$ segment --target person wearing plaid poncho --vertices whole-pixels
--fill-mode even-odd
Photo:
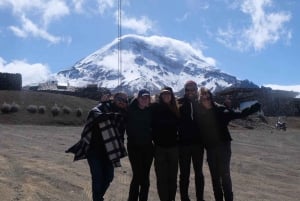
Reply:
[[[125,120],[127,105],[127,95],[123,93],[117,93],[114,97],[114,101],[106,101],[101,103],[95,107],[89,112],[86,123],[81,134],[81,139],[74,145],[67,150],[66,153],[74,153],[74,161],[83,159],[87,159],[90,169],[92,180],[92,187],[93,201],[102,201],[105,193],[113,179],[114,175],[114,167],[121,167],[120,158],[127,156],[127,153],[124,144]]]

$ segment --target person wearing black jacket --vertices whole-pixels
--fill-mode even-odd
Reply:
[[[175,200],[177,185],[178,161],[178,134],[179,112],[175,98],[172,88],[168,87],[164,87],[161,91],[158,98],[159,98],[158,102],[151,105],[152,115],[152,133],[155,151],[154,154],[154,164],[157,181],[157,188],[159,197],[161,201],[173,201]]]
[[[202,201],[204,196],[204,177],[202,167],[203,169],[203,161],[204,149],[201,136],[195,117],[196,108],[198,107],[198,91],[197,84],[193,81],[187,81],[184,87],[185,93],[184,97],[178,100],[179,106],[180,115],[179,132],[179,162],[180,174],[179,181],[181,201],[191,201],[188,194],[189,184],[190,172],[191,162],[193,166],[195,177],[195,181],[196,195],[197,201]]]
[[[231,145],[232,139],[228,129],[228,125],[231,120],[245,117],[260,110],[260,104],[256,103],[250,107],[240,112],[235,111],[225,106],[216,104],[213,100],[212,94],[207,88],[202,87],[200,90],[200,106],[196,116],[199,128],[203,138],[203,142],[206,150],[207,156],[207,160],[212,180],[214,195],[216,201],[223,201],[223,197],[227,201],[233,201],[232,183],[230,173]]]
[[[151,124],[151,116],[152,114],[149,106],[150,104],[150,93],[147,89],[143,89],[138,92],[137,98],[134,98],[130,104],[128,110],[126,131],[127,135],[127,146],[129,161],[131,165],[132,173],[132,178],[129,191],[128,201],[147,201],[150,184],[150,178],[149,178],[151,166],[152,165],[154,150],[152,141]]]

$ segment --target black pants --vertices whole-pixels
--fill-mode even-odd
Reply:
[[[180,182],[179,180],[180,187],[180,191],[181,201],[190,201],[188,193],[190,172],[191,163],[193,163],[193,167],[195,176],[195,184],[197,201],[203,201],[204,191],[204,177],[202,167],[203,169],[203,163],[204,147],[200,145],[180,145],[179,148],[179,156],[180,178]]]
[[[87,160],[90,168],[90,170],[92,181],[92,193],[93,201],[103,201],[104,199],[103,197],[114,177],[114,169],[113,165],[111,161],[105,158],[98,157],[92,156],[88,156]]]
[[[177,146],[171,147],[165,147],[155,146],[154,162],[155,170],[157,181],[157,188],[159,197],[161,201],[174,201],[176,196],[177,183],[178,165],[178,148]]]
[[[218,201],[223,201],[223,195],[225,199],[225,201],[232,201],[233,199],[232,185],[230,173],[230,169],[231,149],[231,144],[230,142],[226,142],[213,148],[208,148],[207,151],[207,160],[211,175],[214,194],[215,200]]]
[[[148,195],[150,184],[150,180],[149,176],[152,163],[153,159],[154,151],[153,146],[152,144],[146,145],[133,145],[129,143],[128,143],[127,147],[129,160],[131,165],[132,170],[132,174],[133,174],[130,186],[129,193],[128,201],[147,201],[148,199]]]

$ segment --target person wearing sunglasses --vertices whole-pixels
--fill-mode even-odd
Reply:
[[[193,168],[195,176],[196,201],[203,201],[204,193],[204,177],[202,167],[203,169],[203,163],[204,147],[202,141],[201,134],[197,125],[195,117],[195,112],[198,105],[198,89],[197,85],[195,81],[190,80],[185,83],[184,88],[184,97],[178,99],[179,109],[180,113],[179,130],[179,167],[180,173],[179,178],[180,196],[182,201],[190,201],[188,192],[189,188],[191,163],[193,164]]]

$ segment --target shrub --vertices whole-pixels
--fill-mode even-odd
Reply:
[[[54,117],[59,115],[60,111],[60,109],[56,104],[51,108],[51,112]]]
[[[38,111],[38,107],[35,105],[30,105],[27,107],[27,111],[34,114],[35,113]]]
[[[63,106],[63,108],[62,109],[64,114],[70,114],[72,110],[71,109],[71,108],[67,106]]]
[[[1,112],[6,114],[10,112],[11,110],[11,105],[4,102],[1,107]]]
[[[38,109],[38,113],[40,114],[44,114],[46,111],[46,106],[39,106]]]
[[[83,112],[81,108],[77,108],[76,111],[76,115],[77,117],[81,117],[83,113]]]
[[[11,112],[18,112],[20,108],[20,106],[14,102],[13,102],[11,106]]]

